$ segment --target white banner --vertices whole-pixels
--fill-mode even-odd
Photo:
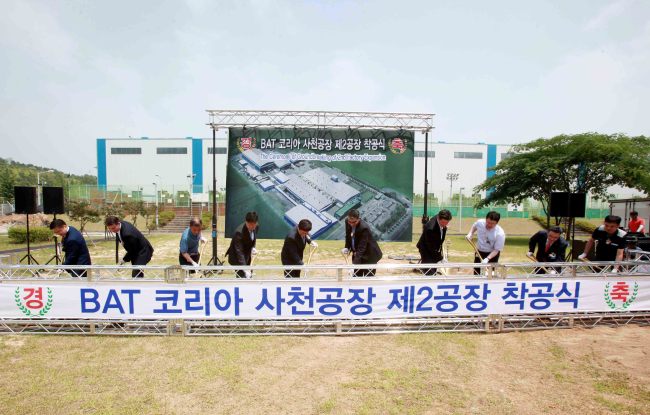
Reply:
[[[103,282],[87,283],[56,281],[45,281],[41,283],[0,283],[0,318],[22,318],[145,319],[334,319],[400,318],[466,315],[609,312],[650,310],[650,278],[620,276],[615,279],[609,278],[577,279],[543,278],[512,280],[381,281],[369,279],[342,282],[294,281],[217,281],[208,283],[199,281],[182,284],[170,284],[158,282]]]

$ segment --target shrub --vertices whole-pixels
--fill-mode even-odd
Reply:
[[[52,231],[48,227],[40,226],[30,226],[30,242],[44,242],[50,240],[53,236]],[[26,226],[14,226],[8,229],[8,236],[11,243],[21,244],[27,242],[27,231]]]
[[[157,227],[155,221],[155,219],[150,221],[147,224],[147,228],[149,232],[150,233],[152,233],[150,232],[157,229]]]
[[[159,212],[159,226],[162,227],[166,226],[168,223],[172,221],[175,217],[176,216],[174,211],[161,211],[163,212]]]
[[[576,219],[575,222],[575,227],[580,230],[587,233],[591,234],[598,226],[598,225],[593,224],[585,220],[580,220]]]
[[[208,211],[207,212],[203,212],[201,217],[202,223],[202,230],[203,230],[210,228],[211,230],[212,218],[212,213]]]
[[[101,220],[100,215],[100,211],[96,207],[85,201],[71,201],[68,205],[69,216],[71,220],[79,222],[79,231],[83,233],[85,229],[86,224],[90,222],[93,223],[99,222]]]

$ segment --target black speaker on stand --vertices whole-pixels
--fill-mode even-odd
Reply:
[[[570,257],[572,258],[575,246],[575,217],[585,217],[586,205],[586,193],[554,192],[551,195],[549,211],[550,216],[559,217],[564,217],[569,218],[571,231],[571,237],[572,247]]]
[[[42,187],[43,201],[43,213],[48,214],[53,214],[55,221],[57,214],[62,214],[65,212],[63,187]],[[54,260],[57,265],[62,262],[59,252],[59,246],[57,236],[53,235],[54,245],[54,255],[45,263],[48,264]]]
[[[38,264],[38,263],[31,254],[30,243],[29,215],[37,213],[37,196],[36,187],[15,186],[14,189],[15,213],[18,214],[26,214],[26,227],[27,249],[27,254],[21,258],[19,262],[23,262],[26,258],[29,265],[33,263]]]

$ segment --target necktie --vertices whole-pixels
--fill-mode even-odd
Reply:
[[[548,252],[551,244],[550,240],[549,242],[548,240],[545,248],[545,252]]]

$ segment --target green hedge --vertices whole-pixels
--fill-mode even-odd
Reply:
[[[207,212],[203,212],[201,217],[202,223],[202,229],[204,230],[210,228],[211,230],[212,218],[212,213],[208,211]]]
[[[163,211],[159,213],[159,226],[162,227],[166,226],[168,223],[172,221],[175,217],[176,216],[174,211]]]
[[[581,220],[577,219],[575,222],[575,227],[580,230],[584,232],[586,232],[590,234],[599,226],[585,220]]]
[[[42,226],[30,226],[30,242],[44,242],[49,240],[53,237],[53,233],[48,227]],[[8,229],[8,236],[11,243],[21,244],[27,242],[27,233],[26,226],[14,226]]]

